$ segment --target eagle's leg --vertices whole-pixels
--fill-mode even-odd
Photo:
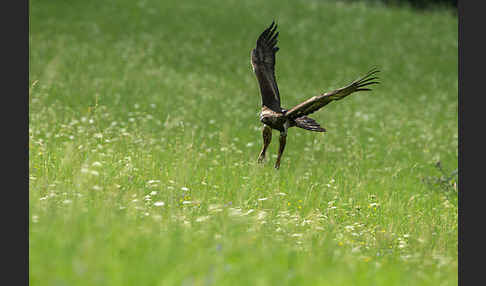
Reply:
[[[280,165],[281,157],[284,151],[286,143],[286,139],[287,135],[286,132],[282,132],[280,133],[279,144],[278,156],[275,164],[275,168],[278,169],[279,169]]]
[[[272,135],[272,131],[270,127],[264,124],[263,131],[262,130],[263,140],[263,147],[258,158],[258,162],[260,163],[264,160],[266,151],[271,141]]]
[[[278,156],[275,164],[275,168],[278,169],[279,169],[280,165],[281,157],[284,151],[286,143],[287,131],[290,126],[290,125],[289,121],[286,120],[283,125],[284,129],[284,131],[282,132],[280,132],[279,145]]]

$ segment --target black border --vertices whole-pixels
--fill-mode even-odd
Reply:
[[[458,228],[458,258],[459,262],[458,269],[459,285],[482,285],[484,280],[482,276],[483,264],[479,262],[483,258],[481,249],[484,242],[481,232],[484,226],[483,216],[484,202],[480,197],[484,191],[484,183],[479,180],[484,177],[483,156],[486,143],[483,138],[485,120],[480,115],[484,114],[485,105],[481,104],[486,92],[484,85],[486,83],[484,67],[486,47],[484,40],[485,1],[469,1],[463,0],[458,2],[458,21],[459,25],[458,52],[459,58],[458,63],[458,81],[459,93],[458,97],[459,153],[458,163],[459,167],[459,187]],[[469,238],[466,244],[464,231],[466,222],[465,213],[467,213],[468,228]],[[467,128],[470,132],[467,141],[464,133]],[[471,250],[466,258],[466,245]],[[466,174],[468,179],[464,179]],[[466,165],[465,161],[470,162]]]
[[[2,202],[1,212],[4,223],[2,229],[2,243],[4,251],[3,260],[8,263],[3,263],[1,280],[3,285],[29,285],[29,245],[28,238],[29,234],[28,197],[29,186],[28,181],[28,145],[29,141],[28,130],[28,107],[29,65],[29,0],[22,1],[4,1],[0,11],[0,23],[2,40],[0,45],[2,58],[0,66],[2,70],[1,82],[2,86],[1,92],[2,98],[2,149],[4,156],[2,161],[3,165]]]

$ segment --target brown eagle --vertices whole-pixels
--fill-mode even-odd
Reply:
[[[312,131],[321,132],[327,131],[319,125],[315,120],[306,116],[318,110],[334,100],[340,100],[354,92],[361,91],[370,91],[371,89],[365,86],[376,84],[378,77],[372,76],[380,71],[374,68],[363,76],[344,87],[311,98],[288,110],[281,107],[280,96],[274,73],[275,59],[275,53],[280,49],[276,46],[278,34],[277,26],[273,20],[271,25],[261,33],[256,42],[256,46],[251,52],[251,63],[260,87],[262,102],[262,108],[260,114],[260,120],[263,124],[263,147],[258,158],[258,162],[263,162],[267,148],[271,141],[272,133],[272,128],[280,131],[280,142],[275,168],[279,168],[281,159],[286,143],[287,130],[291,127],[297,127]]]

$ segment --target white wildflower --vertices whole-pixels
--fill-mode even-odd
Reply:
[[[209,216],[201,216],[200,218],[199,216],[196,220],[196,222],[202,222],[207,220],[211,217]]]
[[[257,216],[258,221],[259,220],[263,220],[266,216],[266,212],[264,211],[260,211]]]
[[[97,161],[96,161],[92,163],[93,168],[94,167],[98,167],[102,166],[102,163]]]

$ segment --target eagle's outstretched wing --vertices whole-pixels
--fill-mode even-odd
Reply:
[[[354,81],[350,84],[342,88],[313,97],[303,102],[292,108],[285,113],[285,116],[290,119],[295,119],[305,115],[311,114],[326,105],[332,101],[342,99],[347,96],[354,92],[361,91],[369,91],[372,89],[364,87],[373,84],[378,84],[379,82],[375,81],[379,77],[371,77],[380,71],[376,69],[371,69],[367,74],[360,78]]]
[[[256,47],[251,51],[251,63],[259,83],[262,100],[262,104],[268,107],[274,111],[281,112],[279,90],[275,78],[274,68],[275,66],[275,54],[280,48],[276,47],[278,32],[275,33],[277,26],[273,21],[272,23],[268,28],[264,30],[258,38],[256,43]]]

